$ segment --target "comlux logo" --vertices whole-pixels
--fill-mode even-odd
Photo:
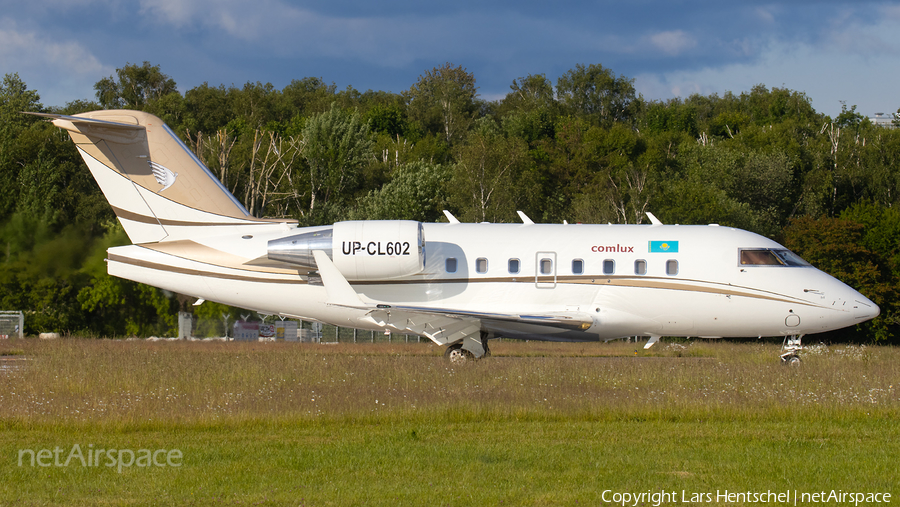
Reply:
[[[612,246],[592,246],[590,251],[597,253],[634,253],[633,246],[624,246],[617,244]]]

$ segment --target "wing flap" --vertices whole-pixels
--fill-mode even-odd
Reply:
[[[559,328],[570,330],[586,330],[593,326],[594,322],[589,314],[582,312],[555,312],[536,314],[512,313],[480,312],[456,309],[422,307],[399,305],[393,305],[391,309],[408,312],[441,315],[453,318],[469,318],[473,319],[520,323]]]

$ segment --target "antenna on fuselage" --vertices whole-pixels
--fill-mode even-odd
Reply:
[[[651,222],[652,225],[663,225],[663,221],[662,223],[655,215],[648,211],[645,213]]]
[[[450,212],[447,210],[443,210],[443,212],[445,216],[451,224],[458,224],[460,223],[458,219]]]
[[[523,223],[524,224],[528,225],[532,225],[535,223],[522,211],[517,211],[518,216],[519,216]]]

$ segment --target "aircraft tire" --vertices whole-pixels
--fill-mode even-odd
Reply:
[[[784,357],[783,360],[783,364],[794,367],[799,365],[801,364],[801,360],[799,356],[795,355],[789,355],[791,356]]]
[[[464,364],[474,359],[474,356],[468,351],[462,348],[462,344],[454,344],[447,348],[444,353],[444,357],[452,364]]]

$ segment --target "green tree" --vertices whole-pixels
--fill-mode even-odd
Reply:
[[[84,331],[99,336],[113,337],[130,336],[174,336],[177,330],[177,318],[178,306],[175,295],[157,288],[108,275],[105,260],[108,248],[130,244],[120,222],[111,221],[106,224],[104,235],[96,239],[90,246],[83,249],[84,260],[79,271],[85,279],[84,283],[71,292],[68,304],[77,305],[85,321]]]
[[[93,331],[102,336],[114,337],[119,336],[149,336],[153,335],[174,336],[177,331],[177,319],[178,305],[173,295],[154,287],[110,276],[94,277],[90,283],[77,293],[77,299],[83,310],[87,312],[94,324]]]
[[[760,225],[749,204],[742,202],[731,193],[739,186],[735,184],[735,176],[744,162],[741,152],[725,145],[715,144],[704,146],[694,143],[680,148],[677,170],[669,173],[658,197],[654,203],[654,213],[667,223],[703,224],[716,223],[756,231]]]
[[[358,202],[357,206],[350,218],[364,220],[413,220],[425,222],[434,222],[443,216],[442,210],[447,208],[449,197],[447,189],[452,173],[447,166],[421,161],[400,165],[394,172],[390,181],[377,190],[372,190]]]
[[[0,87],[0,184],[6,191],[6,198],[0,200],[0,224],[17,212],[29,214],[47,220],[57,232],[66,224],[72,222],[101,220],[111,215],[109,207],[67,136],[61,134],[57,128],[40,118],[21,114],[22,111],[42,111],[37,92],[30,90],[15,74],[7,75]]]
[[[234,118],[229,91],[222,85],[213,88],[206,82],[187,91],[184,96],[185,113],[184,126],[190,132],[201,132],[210,135],[226,125]]]
[[[881,307],[882,313],[879,317],[862,325],[860,331],[860,338],[878,341],[891,339],[897,329],[897,284],[891,273],[889,261],[865,246],[866,227],[862,224],[838,218],[820,218],[802,217],[793,220],[784,232],[785,238],[784,245],[813,265],[856,289]]]
[[[302,156],[306,162],[309,171],[310,203],[308,213],[315,216],[317,209],[331,205],[337,201],[341,201],[345,193],[354,191],[359,181],[363,166],[373,160],[372,143],[368,124],[362,121],[358,112],[348,112],[333,104],[329,111],[313,116],[306,121],[302,131]]]
[[[699,136],[698,117],[697,108],[691,104],[686,104],[677,99],[672,99],[666,103],[660,102],[654,102],[649,105],[644,115],[644,121],[646,125],[646,130],[651,133],[672,132],[683,132],[695,138]]]
[[[454,67],[449,62],[424,73],[419,79],[404,95],[408,102],[408,113],[411,120],[419,125],[427,132],[440,132],[445,142],[451,145],[460,140],[477,116],[479,109],[477,89],[474,76],[461,66]]]
[[[6,220],[15,210],[19,202],[20,174],[22,166],[31,162],[40,148],[34,137],[25,134],[39,123],[36,117],[20,114],[24,111],[39,112],[43,109],[39,95],[36,91],[30,90],[17,74],[6,74],[0,86],[0,188],[5,189],[5,197],[0,200],[0,221]]]
[[[617,76],[610,70],[599,64],[592,64],[587,67],[579,63],[575,68],[570,70],[558,78],[556,89],[559,101],[571,113],[585,117],[595,125],[608,127],[618,122],[629,124],[634,122],[638,108],[638,104],[632,79]]]
[[[726,189],[730,198],[748,205],[753,212],[754,231],[771,237],[777,234],[783,227],[792,207],[792,199],[798,194],[794,190],[794,161],[783,152],[777,151],[772,153],[749,152],[743,155],[737,165],[733,167],[729,185]]]
[[[328,111],[331,106],[335,101],[337,92],[335,83],[328,84],[321,78],[308,77],[293,81],[281,90],[281,99],[282,103],[280,116],[290,118],[296,116],[305,117]]]
[[[478,120],[478,125],[465,141],[455,149],[457,162],[453,170],[452,187],[456,204],[462,215],[461,219],[468,221],[480,221],[500,222],[512,220],[515,216],[516,208],[525,203],[531,187],[525,180],[525,169],[527,161],[527,146],[521,139],[504,136],[492,119],[486,117]]]
[[[510,91],[501,102],[501,114],[514,111],[519,112],[529,112],[537,110],[550,112],[555,114],[558,107],[554,94],[554,89],[549,79],[543,74],[517,78],[510,86]]]
[[[248,82],[240,89],[232,87],[228,92],[230,104],[232,108],[232,118],[242,120],[245,124],[249,133],[258,128],[263,128],[274,122],[287,121],[293,116],[279,108],[280,94],[270,82],[264,84],[260,82],[252,83]]]
[[[409,129],[407,120],[402,109],[396,105],[384,105],[376,104],[366,113],[365,118],[370,125],[372,131],[378,133],[382,133],[392,138],[406,136]]]
[[[862,122],[867,121],[866,117],[856,111],[857,107],[855,104],[848,109],[845,101],[841,101],[841,113],[835,118],[833,123],[839,128],[858,127]]]
[[[26,127],[34,122],[34,118],[22,115],[21,112],[41,112],[43,109],[38,92],[34,90],[29,90],[26,84],[17,73],[5,74],[0,87],[0,133],[7,135],[13,135],[15,130]]]
[[[149,103],[177,91],[176,82],[161,71],[159,65],[152,65],[146,61],[140,66],[130,63],[121,68],[116,69],[116,77],[111,76],[102,79],[95,84],[96,98],[105,109],[121,109],[119,108],[142,110]]]

